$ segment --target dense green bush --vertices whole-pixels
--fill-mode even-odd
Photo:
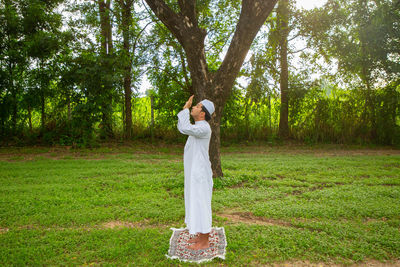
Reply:
[[[373,91],[373,95],[375,115],[370,118],[365,116],[365,91],[361,88],[346,90],[332,87],[328,95],[326,88],[316,85],[306,88],[302,88],[300,92],[291,92],[292,98],[290,105],[289,121],[291,129],[291,138],[297,141],[309,143],[367,144],[400,145],[400,87],[398,82]],[[70,122],[66,115],[53,116],[44,129],[40,128],[40,112],[33,112],[33,130],[30,131],[27,124],[19,124],[18,133],[11,136],[11,128],[2,128],[2,136],[3,144],[17,144],[21,145],[39,143],[51,145],[95,146],[100,139],[101,119],[94,105],[89,101],[82,101],[72,109]],[[242,142],[265,141],[274,143],[278,142],[277,131],[279,124],[279,101],[278,97],[266,98],[256,103],[246,99],[239,90],[234,90],[224,110],[224,115],[221,124],[221,134],[222,142]],[[154,94],[155,100],[153,138],[166,142],[181,142],[186,138],[176,130],[177,117],[176,116],[185,100],[184,96],[177,100],[162,101],[162,95]],[[149,97],[139,97],[134,100],[132,119],[134,135],[132,139],[151,140],[151,106]],[[123,139],[122,117],[120,104],[114,106],[113,124],[116,140]]]

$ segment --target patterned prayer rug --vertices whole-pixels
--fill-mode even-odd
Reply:
[[[171,228],[173,231],[170,241],[170,247],[168,253],[165,257],[172,259],[179,259],[180,261],[189,262],[202,263],[200,262],[210,261],[215,258],[218,257],[225,260],[225,255],[227,243],[224,228],[222,227],[218,228],[214,226],[211,230],[209,240],[210,244],[209,248],[205,249],[195,250],[188,249],[187,246],[191,244],[186,242],[195,235],[190,235],[187,228],[179,228],[181,229]]]

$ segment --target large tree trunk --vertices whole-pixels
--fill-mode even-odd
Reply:
[[[100,20],[101,34],[101,38],[102,54],[105,58],[113,53],[112,36],[112,30],[110,16],[110,8],[111,0],[103,1],[105,0],[98,0],[99,8]],[[112,128],[112,97],[111,93],[112,89],[106,80],[104,88],[101,106],[102,108],[102,138],[108,138],[114,136]],[[104,61],[107,62],[105,67],[111,71],[112,68],[110,64],[109,60]]]
[[[220,159],[220,125],[223,109],[233,87],[236,77],[239,72],[250,46],[259,30],[276,4],[277,0],[243,0],[240,17],[232,40],[226,55],[220,67],[216,73],[210,73],[209,71],[204,48],[204,40],[206,36],[206,30],[199,27],[198,24],[196,10],[196,0],[178,0],[178,4],[180,8],[180,12],[176,13],[162,0],[145,0],[157,17],[161,20],[177,39],[185,50],[195,96],[197,101],[207,98],[214,102],[215,106],[215,112],[210,123],[212,134],[210,145],[210,157],[213,173],[213,177],[219,177],[223,176]]]
[[[279,131],[278,135],[284,139],[288,138],[289,134],[288,115],[289,111],[288,108],[289,104],[289,100],[288,91],[289,91],[288,84],[288,65],[287,56],[288,36],[289,32],[288,25],[288,0],[280,0],[278,5],[277,14],[280,36],[279,44],[280,50],[280,85],[281,97],[280,116]]]
[[[123,40],[124,60],[125,64],[124,69],[124,82],[125,104],[125,138],[129,140],[132,136],[132,117],[131,100],[132,96],[131,83],[131,77],[132,67],[130,47],[130,26],[132,23],[132,10],[133,0],[118,0],[121,7],[122,15],[122,28]]]
[[[219,177],[223,177],[223,174],[221,166],[220,155],[220,123],[222,115],[223,107],[224,106],[218,105],[220,106],[216,106],[215,114],[214,118],[210,121],[210,125],[212,130],[212,134],[210,142],[209,153],[210,159],[212,166],[213,176],[214,178]]]

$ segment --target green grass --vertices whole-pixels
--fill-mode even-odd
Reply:
[[[103,147],[95,149],[68,150],[60,148],[4,148],[0,150],[0,265],[171,265],[179,262],[166,259],[171,232],[170,227],[183,227],[184,215],[182,145],[155,146],[140,145],[135,147]],[[228,244],[226,260],[217,259],[207,264],[235,266],[303,261],[348,264],[373,260],[397,262],[400,256],[400,154],[399,150],[325,147],[324,148],[258,146],[234,146],[222,148],[222,166],[226,177],[214,180],[213,206],[213,225],[225,227]],[[104,224],[117,221],[131,226],[110,228]],[[234,220],[225,217],[233,212],[242,219]]]

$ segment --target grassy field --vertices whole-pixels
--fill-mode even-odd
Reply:
[[[355,148],[287,146],[276,147],[260,146],[232,146],[222,148],[222,162],[225,178],[214,180],[213,203],[213,225],[225,227],[228,243],[226,261],[217,259],[207,264],[228,266],[274,264],[360,264],[373,263],[400,264],[400,151],[386,148]],[[38,148],[0,148],[0,265],[172,265],[180,262],[166,259],[171,233],[170,227],[183,227],[184,215],[182,145],[155,146],[135,144],[131,146],[111,146],[94,149]]]

